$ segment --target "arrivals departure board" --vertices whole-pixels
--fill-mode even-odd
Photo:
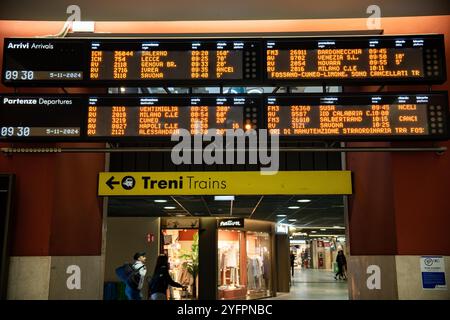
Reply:
[[[407,35],[403,36],[349,36],[285,38],[208,38],[192,39],[184,38],[172,39],[114,38],[68,38],[64,39],[46,38],[6,38],[4,42],[2,81],[6,86],[138,86],[142,87],[159,86],[252,85],[276,85],[333,84],[357,83],[364,84],[403,83],[443,83],[446,79],[444,40],[443,35]]]
[[[5,85],[16,86],[34,85],[71,86],[108,86],[131,85],[149,86],[158,85],[163,86],[184,85],[227,84],[245,83],[251,81],[262,82],[261,41],[231,39],[184,39],[174,40],[162,39],[158,40],[130,39],[5,39],[2,79]]]
[[[326,95],[317,94],[282,96],[266,96],[265,111],[266,126],[271,134],[277,134],[283,137],[293,137],[297,139],[370,140],[425,139],[448,139],[448,99],[446,91],[437,93],[405,94],[393,94],[389,93],[352,95],[348,94]]]
[[[169,137],[173,134],[179,133],[181,129],[186,129],[191,134],[204,134],[208,133],[219,134],[224,134],[226,129],[245,129],[255,128],[258,124],[257,112],[259,108],[259,99],[241,96],[202,96],[178,97],[174,96],[168,97],[161,96],[137,97],[110,97],[105,96],[101,97],[89,97],[87,119],[86,134],[88,138],[100,138],[115,139],[135,137],[143,138],[160,137]]]
[[[282,39],[267,40],[265,45],[266,63],[266,80],[273,83],[303,81],[307,83],[315,83],[319,82],[340,84],[348,82],[377,82],[381,83],[404,82],[412,83],[417,82],[441,82],[446,80],[445,58],[443,36],[439,35],[431,36],[421,36],[382,36],[368,37],[364,36],[346,37]]]
[[[5,95],[0,97],[0,141],[5,140],[11,141],[20,140],[27,141],[39,139],[46,140],[63,140],[71,141],[80,139],[81,135],[82,101],[80,97],[62,96]]]
[[[60,141],[100,142],[143,141],[170,141],[170,135],[180,133],[183,128],[193,135],[206,134],[225,134],[227,129],[268,129],[271,134],[280,135],[281,139],[342,141],[351,140],[369,141],[412,140],[448,140],[449,136],[448,92],[415,92],[410,93],[346,94],[319,94],[205,95],[134,95],[122,94],[100,95],[52,95],[10,94],[0,95],[0,142],[27,141],[31,142]]]

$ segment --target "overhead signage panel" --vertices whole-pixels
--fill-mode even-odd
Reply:
[[[284,138],[307,139],[354,140],[373,140],[448,139],[448,98],[446,92],[430,93],[401,94],[391,93],[369,94],[341,94],[333,95],[327,94],[289,95],[267,96],[265,106],[265,126],[271,134],[279,135]]]
[[[371,83],[443,83],[446,79],[444,40],[443,35],[401,35],[397,36],[349,36],[255,39],[245,38],[162,39],[88,38],[53,39],[45,38],[6,38],[4,43],[2,81],[7,86],[142,86],[169,86],[238,85],[316,84]]]
[[[134,196],[157,195],[277,195],[300,194],[308,195],[321,194],[352,194],[351,171],[280,171],[273,175],[263,175],[256,171],[248,171],[244,172],[101,172],[99,175],[98,196]]]
[[[344,83],[396,83],[407,82],[408,84],[426,82],[442,83],[446,78],[445,57],[444,44],[442,35],[409,36],[368,36],[316,38],[279,39],[267,40],[265,44],[266,72],[266,82],[275,82],[295,83],[301,81],[305,83],[332,83],[340,85]]]
[[[136,85],[146,86],[159,85],[197,85],[231,83],[262,82],[261,62],[261,41],[232,39],[125,39],[5,39],[4,48],[3,83],[7,85],[22,86],[32,85],[63,86],[80,86]]]

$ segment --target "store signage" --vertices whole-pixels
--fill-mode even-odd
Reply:
[[[286,224],[277,223],[276,228],[276,233],[279,234],[288,234],[289,228],[290,227]]]
[[[440,256],[424,256],[420,258],[420,262],[422,278],[422,288],[426,290],[446,290],[447,288],[445,273],[444,257]]]
[[[337,195],[352,194],[351,171],[280,171],[272,175],[261,175],[259,171],[237,171],[233,172],[103,172],[99,173],[98,196],[134,196],[157,195],[286,195],[295,195],[299,194],[308,195],[320,194]]]
[[[220,219],[222,220],[218,220],[218,227],[221,228],[243,228],[244,226],[244,219]]]

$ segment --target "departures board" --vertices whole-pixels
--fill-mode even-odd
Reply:
[[[395,140],[443,140],[448,139],[448,101],[447,92],[419,93],[339,94],[277,95],[269,95],[265,97],[265,113],[263,117],[266,121],[263,127],[268,128],[270,134],[278,134],[281,138],[294,139],[338,140],[342,141],[359,140],[382,140],[386,141]]]
[[[0,95],[0,141],[145,141],[156,139],[169,141],[172,134],[182,133],[179,129],[185,129],[185,133],[193,135],[209,133],[223,135],[226,130],[244,130],[257,129],[259,124],[260,97],[238,96],[195,95],[191,96],[156,95],[148,96],[123,95],[22,95]]]
[[[445,51],[443,35],[400,35],[396,36],[347,36],[284,38],[273,38],[179,39],[70,38],[66,39],[32,38],[6,38],[4,44],[2,82],[7,86],[139,86],[143,87],[160,86],[250,85],[354,84],[415,83],[437,84],[446,81]]]
[[[359,141],[424,140],[447,140],[449,124],[447,92],[409,92],[407,93],[315,94],[213,95],[39,95],[13,94],[0,96],[0,142],[19,141],[97,141],[111,142],[132,141],[170,141],[171,134],[184,133],[198,135],[206,133],[224,135],[228,131],[240,129],[244,131],[266,129],[273,135],[279,135],[281,140],[304,140]]]

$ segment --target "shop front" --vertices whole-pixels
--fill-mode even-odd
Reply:
[[[199,219],[192,219],[186,218],[182,219],[170,218],[161,218],[160,249],[160,254],[168,255],[169,261],[169,273],[173,280],[188,288],[185,289],[169,287],[168,299],[173,300],[197,299],[198,285],[198,263],[199,265],[198,255]]]
[[[254,299],[272,296],[272,278],[271,274],[272,266],[272,254],[273,254],[271,237],[272,237],[271,223],[263,223],[260,228],[256,228],[252,221],[244,219],[228,219],[218,221],[218,299]]]
[[[210,297],[224,300],[233,299],[257,299],[266,297],[275,296],[273,274],[275,269],[274,262],[274,223],[270,222],[247,219],[216,219],[216,238],[215,250],[205,250],[202,246],[202,240],[204,232],[200,226],[202,218],[184,218],[161,218],[160,229],[160,248],[159,253],[169,256],[170,274],[175,281],[187,287],[187,289],[171,288],[167,291],[168,298],[173,300],[196,299],[204,297],[199,291],[200,283],[205,287],[216,286],[216,297]],[[202,267],[209,270],[216,264],[218,273],[199,273],[200,262],[207,265]]]

